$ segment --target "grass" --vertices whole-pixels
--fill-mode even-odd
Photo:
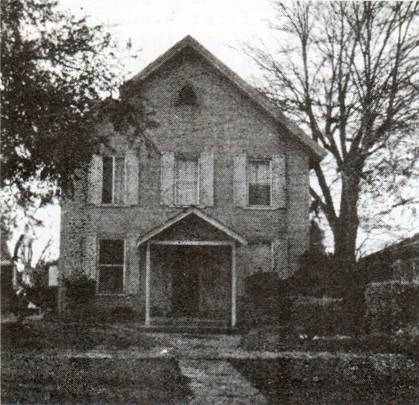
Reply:
[[[44,356],[35,360],[26,354],[15,354],[9,353],[2,356],[2,382],[1,403],[82,404],[146,404],[151,405],[175,403],[180,404],[187,403],[187,399],[191,394],[186,384],[187,380],[181,374],[176,361],[172,359],[145,360],[131,359],[117,359],[57,358],[50,356]]]
[[[337,352],[360,353],[396,353],[403,354],[415,360],[419,363],[419,340],[408,339],[385,335],[364,335],[356,337],[349,337],[341,339],[336,337],[313,339],[313,337],[300,338],[297,333],[290,334],[280,328],[265,329],[261,328],[252,330],[251,332],[243,336],[240,347],[246,350],[290,351],[294,350],[301,351],[320,351]]]
[[[303,362],[299,364],[291,359],[278,359],[274,360],[231,360],[232,365],[262,393],[268,400],[270,404],[305,405],[309,404],[314,405],[402,405],[419,404],[419,388],[416,381],[411,380],[403,381],[389,381],[388,376],[382,379],[377,376],[371,376],[370,370],[360,370],[353,373],[355,380],[345,379],[348,368],[338,370],[336,364],[330,363]]]
[[[149,336],[147,336],[141,328],[131,324],[111,324],[97,325],[82,323],[44,322],[33,322],[20,325],[14,323],[6,324],[2,324],[1,333],[2,351],[10,351],[14,352],[47,350],[54,349],[60,350],[64,349],[87,350],[95,348],[116,349],[125,349],[132,346],[138,347],[142,350],[147,350],[155,346],[158,342]]]

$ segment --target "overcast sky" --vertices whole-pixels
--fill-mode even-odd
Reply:
[[[135,74],[174,44],[185,36],[190,34],[231,68],[246,79],[257,76],[257,70],[250,59],[240,50],[242,43],[256,42],[260,37],[267,41],[269,31],[267,21],[273,16],[273,9],[269,0],[124,0],[117,1],[101,0],[59,0],[60,7],[80,15],[88,15],[92,22],[106,24],[112,35],[123,43],[130,39],[133,44],[133,49],[142,49],[138,54],[138,59],[130,63],[127,67],[127,73]]]

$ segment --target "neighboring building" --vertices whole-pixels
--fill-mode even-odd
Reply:
[[[143,315],[147,326],[164,318],[191,318],[219,320],[234,326],[243,295],[245,278],[256,272],[272,272],[285,279],[297,269],[300,255],[306,250],[309,242],[309,171],[311,164],[322,158],[324,151],[262,96],[192,38],[187,36],[124,85],[120,91],[128,98],[145,100],[159,127],[147,130],[147,138],[156,148],[146,147],[142,141],[130,135],[115,133],[109,123],[104,123],[99,130],[109,136],[109,145],[103,147],[100,154],[93,157],[87,181],[79,187],[75,198],[63,205],[60,269],[66,275],[81,269],[97,280],[97,302],[101,309],[129,305]]]
[[[359,260],[359,267],[365,272],[366,276],[369,281],[377,282],[387,280],[404,280],[406,281],[419,280],[419,232],[413,236],[391,245],[381,250],[366,256]]]

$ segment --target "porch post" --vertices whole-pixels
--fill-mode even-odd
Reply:
[[[150,277],[151,267],[150,246],[150,242],[147,242],[146,247],[146,267],[145,288],[145,324],[146,326],[150,326]]]
[[[231,269],[232,281],[231,279],[232,291],[231,312],[231,326],[235,328],[236,322],[236,296],[237,292],[236,275],[236,247],[234,242],[233,241],[232,248],[232,254]]]

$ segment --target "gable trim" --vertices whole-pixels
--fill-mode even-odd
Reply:
[[[177,43],[155,60],[148,65],[139,73],[126,82],[123,86],[125,87],[132,83],[136,82],[140,83],[147,79],[151,74],[155,72],[174,56],[185,48],[189,46],[205,59],[206,61],[244,93],[251,100],[279,124],[291,133],[299,143],[306,147],[317,160],[323,159],[326,155],[326,151],[314,141],[300,128],[291,120],[284,115],[278,108],[270,103],[265,97],[260,94],[250,85],[192,37],[188,35]]]
[[[144,235],[145,236],[140,237],[137,243],[137,248],[151,239],[172,226],[189,216],[193,214],[200,218],[225,234],[234,240],[238,243],[242,245],[247,245],[247,241],[241,236],[237,233],[228,227],[217,220],[209,216],[200,210],[195,207],[192,207],[180,213],[162,225],[152,230]]]

